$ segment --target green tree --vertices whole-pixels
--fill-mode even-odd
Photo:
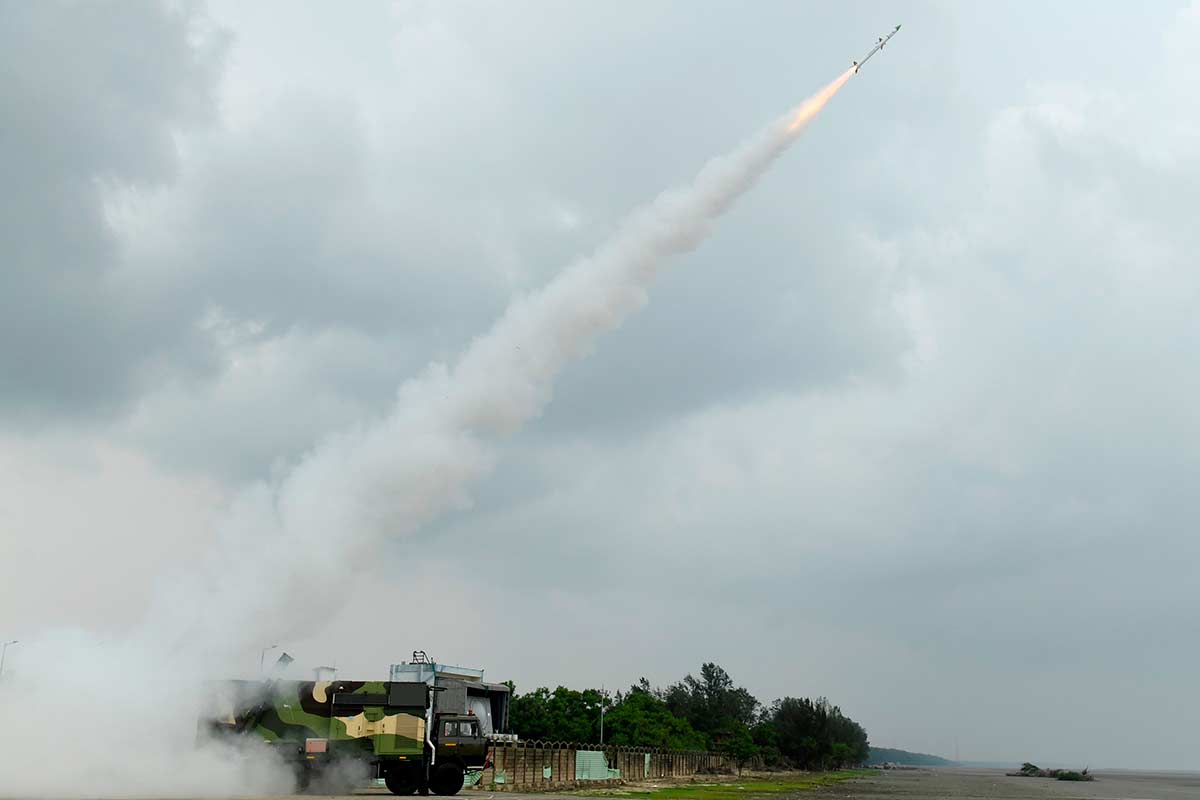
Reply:
[[[579,691],[560,686],[552,692],[547,687],[540,687],[532,692],[514,697],[510,706],[510,726],[521,738],[588,743],[599,741],[600,707],[606,702],[602,694],[594,689]]]
[[[777,729],[770,717],[770,711],[766,710],[751,728],[752,738],[759,751],[764,763],[769,767],[777,767],[786,766],[785,760],[780,752]]]
[[[787,697],[776,702],[764,716],[760,729],[760,737],[766,739],[768,730],[782,758],[794,765],[808,769],[826,769],[864,762],[869,756],[869,747],[866,732],[860,725],[842,714],[839,708],[830,704],[825,698],[812,699]]]
[[[729,674],[711,661],[702,665],[699,678],[689,675],[664,690],[653,689],[645,678],[612,701],[596,689],[574,690],[561,686],[552,691],[544,686],[521,696],[514,693],[510,708],[510,726],[521,738],[590,743],[599,741],[600,709],[605,708],[605,741],[612,744],[680,749],[718,749],[728,754],[740,768],[758,755],[771,766],[793,766],[808,769],[829,769],[863,763],[871,756],[866,730],[825,699],[786,697],[764,709],[746,689],[735,686]]]
[[[627,695],[618,696],[617,701],[605,717],[605,743],[630,746],[663,747],[671,749],[705,749],[706,737],[693,729],[686,719],[673,715],[665,702],[653,694],[648,685],[644,683],[632,687]]]
[[[721,750],[734,760],[740,775],[743,767],[759,754],[759,748],[755,743],[748,727],[740,723],[736,723],[733,729],[725,735],[721,742]]]
[[[663,692],[662,697],[672,713],[687,720],[695,730],[705,734],[710,747],[715,745],[717,740],[732,733],[738,725],[748,729],[755,721],[759,706],[757,699],[744,688],[735,686],[727,672],[715,663],[707,662],[702,665],[699,679],[690,674]]]

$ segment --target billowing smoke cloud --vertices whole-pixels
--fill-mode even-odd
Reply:
[[[435,364],[400,387],[392,413],[322,442],[277,481],[248,487],[230,507],[204,560],[183,573],[166,576],[152,597],[144,625],[117,640],[104,641],[79,633],[49,634],[24,646],[22,666],[0,689],[0,750],[7,764],[0,793],[26,795],[224,795],[277,789],[287,778],[236,759],[218,757],[194,746],[200,683],[207,677],[228,673],[234,653],[320,626],[339,608],[356,571],[368,570],[382,541],[410,533],[444,510],[469,504],[468,487],[495,465],[490,444],[540,414],[551,398],[554,379],[568,362],[587,353],[598,335],[612,329],[646,302],[648,287],[667,257],[691,250],[704,239],[715,219],[752,185],[853,73],[848,71],[796,109],[729,154],[708,163],[691,184],[668,191],[638,211],[595,253],[574,263],[540,291],[516,300],[490,331],[473,342],[454,365]]]

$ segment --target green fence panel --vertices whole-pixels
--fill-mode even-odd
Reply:
[[[577,750],[576,755],[576,780],[605,780],[610,778],[610,772],[604,752],[599,751]]]

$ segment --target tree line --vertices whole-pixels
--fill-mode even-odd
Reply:
[[[552,691],[543,686],[525,694],[513,693],[510,710],[510,727],[520,738],[585,743],[601,742],[601,713],[603,709],[603,743],[615,745],[718,751],[728,753],[740,767],[758,759],[768,767],[810,769],[833,769],[865,762],[870,754],[866,730],[825,699],[786,697],[765,706],[743,687],[736,686],[726,671],[714,663],[704,663],[697,678],[691,674],[664,689],[652,687],[644,677],[627,691],[611,695],[596,689],[575,690],[560,686]]]

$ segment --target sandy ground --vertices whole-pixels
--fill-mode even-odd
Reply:
[[[793,795],[776,795],[771,800],[947,800],[954,797],[969,800],[1185,800],[1200,800],[1200,772],[1184,773],[1099,772],[1094,782],[1080,783],[1040,779],[1008,777],[1000,770],[941,769],[913,771],[879,771],[864,777]],[[574,794],[499,792],[468,790],[458,794],[459,800],[550,800],[568,798],[572,800],[589,800],[586,795]],[[392,796],[383,789],[370,789],[347,796],[295,795],[285,800],[383,800]],[[619,796],[610,794],[595,800],[618,800]]]
[[[794,795],[795,800],[942,800],[948,798],[961,798],[965,800],[1183,800],[1200,800],[1200,773],[1166,773],[1098,772],[1096,781],[1083,783],[1040,779],[1007,777],[1002,770],[945,769],[914,771],[881,771],[865,777]],[[468,791],[458,795],[465,800],[546,800],[554,795]],[[615,800],[610,796],[602,800]]]
[[[1164,773],[1098,772],[1094,782],[1069,782],[1044,779],[1008,777],[1000,770],[943,769],[926,771],[890,771],[817,790],[821,800],[848,798],[852,800],[933,800],[943,798],[964,798],[984,800],[1069,800],[1167,800],[1200,799],[1200,773]]]

